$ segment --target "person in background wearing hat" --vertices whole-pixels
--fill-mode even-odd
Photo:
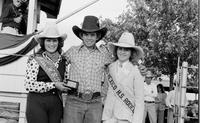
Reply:
[[[14,1],[7,6],[5,8],[2,13],[0,20],[1,23],[2,21],[2,29],[1,33],[7,33],[11,34],[18,35],[19,33],[20,24],[23,18],[22,18],[23,16],[19,9],[23,1],[21,0],[12,0]]]
[[[97,47],[96,44],[98,42],[105,36],[107,32],[107,27],[100,28],[100,26],[98,18],[94,16],[85,16],[82,26],[82,29],[77,26],[73,26],[72,29],[74,33],[77,37],[83,41],[82,45],[77,46],[73,46],[68,50],[64,54],[67,60],[68,64],[70,64],[69,73],[69,80],[75,81],[79,83],[79,85],[76,91],[69,90],[66,99],[66,103],[64,109],[64,123],[101,123],[102,117],[102,97],[107,93],[102,90],[103,86],[107,84],[102,84],[104,80],[104,71],[105,66],[109,64],[113,61],[112,56],[108,49],[104,46]],[[146,70],[143,71],[146,73]]]
[[[61,55],[63,45],[65,40],[67,36],[66,34],[59,34],[58,30],[55,23],[52,23],[47,26],[41,34],[36,37],[36,39],[40,45],[41,47],[36,54],[32,55],[28,58],[25,79],[25,87],[28,92],[26,114],[27,122],[30,123],[61,123],[61,121],[63,114],[63,108],[62,99],[60,93],[61,91],[65,91],[68,89],[63,81],[65,74],[66,70],[66,62],[65,58]]]
[[[147,122],[146,121],[146,117],[148,112],[148,117],[150,121],[150,123],[157,123],[157,117],[156,108],[155,99],[157,96],[157,86],[153,83],[151,83],[153,76],[151,71],[149,70],[147,70],[147,73],[145,78],[144,89],[144,99],[145,105],[144,112],[143,123]]]
[[[144,54],[142,48],[138,46],[135,46],[135,42],[134,38],[132,34],[126,31],[121,35],[121,36],[118,41],[118,43],[110,43],[111,46],[114,46],[114,50],[115,62],[114,62],[108,66],[109,72],[112,77],[114,82],[111,81],[107,83],[109,83],[109,87],[106,99],[105,98],[105,103],[102,118],[104,122],[102,123],[142,123],[143,118],[144,104],[144,78],[141,74],[136,64],[133,64],[133,62],[138,62],[139,59],[144,57]],[[130,99],[130,102],[126,101]],[[110,80],[108,77],[108,81]]]

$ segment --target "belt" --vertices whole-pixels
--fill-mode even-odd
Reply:
[[[54,89],[52,90],[51,90],[47,92],[42,93],[32,92],[28,92],[31,94],[39,95],[44,96],[57,95],[58,95],[58,91]]]
[[[100,92],[96,92],[92,93],[94,92],[87,93],[83,93],[75,91],[68,91],[68,95],[74,96],[82,99],[87,101],[95,99],[99,99],[97,98],[101,97],[101,93]]]
[[[155,103],[155,101],[143,101],[146,103]]]

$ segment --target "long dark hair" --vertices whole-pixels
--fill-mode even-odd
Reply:
[[[135,49],[131,48],[126,48],[129,49],[130,49],[131,53],[131,55],[129,59],[130,62],[134,64],[136,64],[138,62],[137,59],[137,51]],[[118,58],[117,53],[117,51],[119,47],[118,46],[114,46],[113,52],[114,60],[115,62]]]
[[[165,92],[164,88],[162,84],[158,84],[157,87],[158,88],[162,89],[161,90],[161,93],[165,93]]]
[[[40,54],[44,52],[45,51],[46,51],[44,44],[44,42],[46,38],[41,38],[40,40],[40,44],[39,42],[41,48],[38,50],[37,54]],[[58,46],[56,52],[57,50],[60,55],[62,52],[62,48],[64,44],[64,41],[60,38],[58,38]]]

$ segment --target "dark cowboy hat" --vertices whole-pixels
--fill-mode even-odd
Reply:
[[[97,41],[97,42],[103,38],[106,34],[107,32],[107,28],[104,27],[100,29],[99,21],[97,17],[93,16],[85,16],[82,26],[82,29],[81,29],[77,26],[73,26],[72,29],[75,35],[82,40],[81,35],[79,34],[91,32],[97,33],[98,36],[100,33],[100,36],[98,40]]]

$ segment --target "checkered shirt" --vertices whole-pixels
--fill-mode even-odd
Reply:
[[[91,52],[83,45],[79,45],[81,46],[76,46],[72,47],[67,51],[64,54],[70,65],[69,70],[69,79],[79,82],[79,86],[78,91],[83,93],[85,90],[89,90],[93,92],[101,92],[101,83],[104,79],[104,71],[105,65],[110,63],[112,62],[112,58],[110,52],[104,47],[97,47]]]

